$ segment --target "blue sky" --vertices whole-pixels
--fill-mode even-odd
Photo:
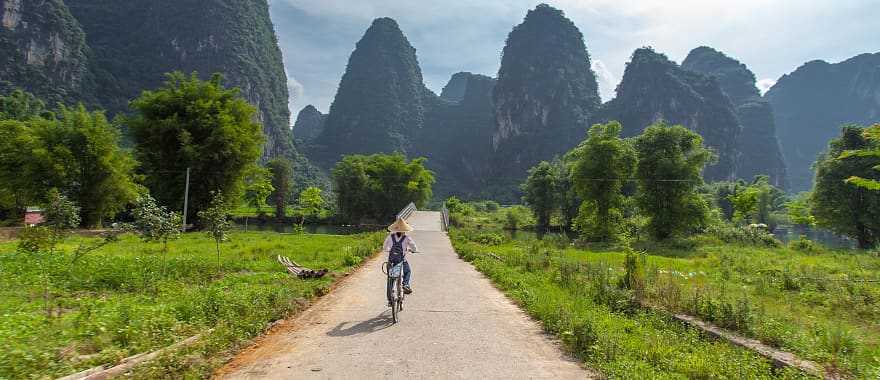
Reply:
[[[651,46],[680,63],[692,48],[702,45],[714,47],[746,63],[764,86],[769,86],[779,77],[814,59],[837,62],[858,54],[880,52],[880,0],[742,0],[734,1],[696,0],[559,0],[545,2],[563,10],[582,32],[598,76],[603,100],[611,99],[632,51],[639,47]],[[497,73],[504,41],[513,26],[521,22],[527,11],[540,2],[516,0],[454,0],[432,1],[400,0],[270,0],[272,16],[284,56],[291,92],[291,109],[294,114],[307,104],[312,104],[325,113],[329,108],[351,51],[373,19],[386,16],[396,19],[417,52],[427,87],[438,93],[453,73],[467,71],[493,76]]]

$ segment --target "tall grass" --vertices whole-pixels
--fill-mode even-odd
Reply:
[[[172,355],[139,370],[143,377],[204,377],[222,361],[222,353],[260,333],[267,323],[295,312],[306,299],[324,291],[333,279],[300,280],[288,275],[274,258],[281,253],[310,268],[326,268],[339,272],[357,264],[379,247],[381,236],[373,234],[348,236],[284,235],[269,233],[235,233],[223,249],[219,274],[212,240],[201,234],[190,234],[172,243],[167,259],[162,260],[160,244],[143,243],[130,235],[81,259],[73,266],[71,252],[78,241],[71,241],[53,254],[16,252],[15,242],[0,244],[0,344],[0,378],[33,378],[58,377],[135,354],[160,348],[187,337],[213,329],[200,343],[177,356]]]

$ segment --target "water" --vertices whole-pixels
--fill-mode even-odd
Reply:
[[[383,227],[377,226],[349,226],[327,225],[305,225],[304,229],[306,233],[313,234],[340,235],[349,235],[367,232],[371,232],[383,230]],[[235,225],[236,229],[242,231],[269,231],[281,233],[291,233],[295,232],[295,228],[293,224],[284,224],[269,223],[265,224],[247,224],[249,225],[239,224]]]

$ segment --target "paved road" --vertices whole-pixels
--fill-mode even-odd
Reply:
[[[591,378],[592,374],[566,358],[554,343],[550,342],[537,324],[524,314],[470,265],[457,257],[446,234],[441,231],[440,213],[419,211],[408,220],[416,230],[412,234],[422,253],[408,257],[413,269],[413,294],[407,298],[399,323],[392,326],[384,295],[385,278],[380,269],[383,257],[375,258],[299,317],[285,323],[237,357],[219,373],[221,377],[233,379],[358,379],[385,378],[572,379]]]

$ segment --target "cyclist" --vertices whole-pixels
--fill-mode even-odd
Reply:
[[[388,229],[390,232],[386,238],[383,247],[383,251],[388,253],[388,261],[391,267],[402,262],[403,276],[403,288],[405,294],[412,294],[412,289],[410,284],[411,276],[411,269],[409,264],[406,259],[406,252],[418,252],[418,249],[413,239],[405,233],[413,231],[413,229],[404,219],[397,219]]]

